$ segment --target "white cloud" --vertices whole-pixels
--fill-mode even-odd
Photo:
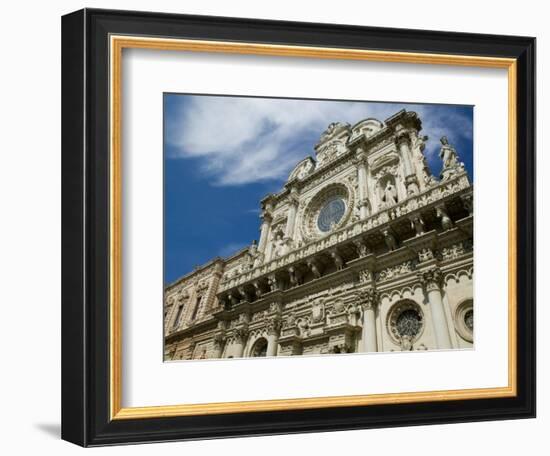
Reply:
[[[353,124],[367,117],[374,117],[383,120],[404,107],[396,104],[291,100],[279,99],[202,96],[182,96],[180,107],[167,122],[167,140],[173,147],[175,158],[197,157],[201,159],[201,169],[219,185],[238,185],[269,180],[284,180],[295,164],[308,155],[314,155],[313,145],[330,122],[339,121]],[[422,117],[425,133],[431,137],[426,151],[431,155],[438,150],[438,137],[450,133],[444,129],[451,122],[462,125],[463,134],[471,136],[471,127],[467,118],[449,119],[453,114],[447,111],[441,116],[430,115],[433,107],[421,105],[404,106],[408,109],[417,111]]]

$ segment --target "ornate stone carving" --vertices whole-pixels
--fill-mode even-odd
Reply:
[[[360,283],[365,283],[373,280],[373,274],[371,270],[367,269],[363,269],[359,271],[359,279]]]
[[[442,273],[440,269],[436,267],[433,267],[425,271],[418,272],[418,277],[420,281],[424,288],[428,291],[435,289],[439,289],[442,284],[442,277],[443,279]]]
[[[327,141],[343,130],[346,130],[350,128],[350,126],[348,123],[336,122],[331,122],[321,136],[321,142]]]
[[[368,247],[365,242],[361,239],[356,239],[352,241],[354,242],[353,243],[356,248],[358,254],[360,258],[366,256],[370,253]]]
[[[386,184],[381,192],[380,197],[381,201],[383,202],[385,207],[390,207],[398,203],[397,194],[397,190],[395,186],[391,180],[387,180]]]
[[[335,264],[338,271],[343,269],[345,265],[344,261],[340,254],[338,253],[337,249],[330,250],[330,254]]]
[[[381,234],[383,235],[386,245],[390,251],[396,250],[398,247],[397,241],[395,237],[390,231],[388,228],[386,228],[382,230]]]
[[[406,274],[412,272],[415,268],[414,262],[410,260],[402,263],[398,265],[386,268],[381,271],[378,275],[378,280],[383,281],[391,279],[401,275]]]
[[[268,334],[279,334],[279,332],[282,326],[282,320],[279,316],[275,316],[269,319],[268,318],[266,325],[266,329]]]
[[[317,239],[326,235],[344,226],[348,221],[351,215],[354,204],[354,194],[353,190],[348,183],[335,183],[328,185],[320,190],[306,205],[300,218],[302,220],[301,229],[303,237],[307,240]],[[336,217],[331,217],[333,213]],[[333,209],[331,205],[335,206]]]
[[[308,267],[309,267],[313,274],[316,279],[320,278],[322,275],[316,262],[314,262],[316,261],[312,259],[307,262]]]
[[[404,351],[412,350],[414,341],[418,340],[424,328],[424,316],[421,307],[415,302],[411,300],[405,300],[395,304],[389,311],[387,317],[387,327],[390,334],[395,343],[401,347]]]
[[[440,218],[442,227],[444,231],[451,229],[453,227],[453,223],[451,219],[448,215],[444,206],[441,205],[436,208],[436,214],[438,218]]]
[[[422,248],[418,253],[418,257],[420,262],[425,262],[431,260],[435,258],[433,250],[428,248]]]
[[[468,212],[470,216],[472,216],[474,211],[474,205],[473,194],[466,194],[461,196],[461,197],[464,207]]]
[[[296,269],[294,266],[290,266],[287,270],[289,275],[289,280],[292,287],[300,285],[300,279]]]
[[[234,334],[235,340],[239,342],[244,343],[248,337],[249,333],[249,329],[248,326],[242,326],[244,327],[237,328],[234,330]]]
[[[453,244],[452,246],[444,248],[441,251],[441,256],[443,260],[449,260],[457,258],[461,256],[465,253],[465,249],[463,243],[461,242],[459,243]]]
[[[357,294],[357,301],[363,309],[374,309],[378,306],[379,302],[379,294],[377,290],[371,287],[360,291]]]
[[[323,321],[324,321],[325,315],[325,309],[323,301],[318,300],[313,304],[312,309],[312,315],[311,319],[313,323],[319,323]]]
[[[443,136],[440,140],[442,146],[440,151],[439,156],[442,160],[443,164],[443,168],[441,173],[441,177],[442,181],[445,181],[457,174],[464,172],[464,164],[459,161],[458,156],[454,147],[450,145],[446,136]]]
[[[416,214],[410,217],[411,222],[411,226],[415,231],[417,236],[418,236],[424,233],[424,223],[420,214]]]
[[[220,349],[224,344],[226,340],[226,338],[225,333],[221,332],[218,332],[214,334],[213,338],[213,342],[214,346],[216,349]]]
[[[285,321],[284,319],[283,327],[287,328],[291,328],[295,327],[296,323],[296,314],[293,312],[292,312],[287,315]]]
[[[271,292],[279,290],[279,282],[275,274],[272,274],[268,276],[268,282],[270,289]]]

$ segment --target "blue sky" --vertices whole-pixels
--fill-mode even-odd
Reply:
[[[164,207],[165,225],[164,240],[165,258],[164,281],[169,283],[217,256],[229,256],[259,237],[259,200],[268,193],[279,191],[295,164],[308,155],[315,157],[313,147],[329,123],[336,121],[354,124],[368,116],[383,120],[402,109],[418,112],[423,122],[422,133],[429,136],[425,153],[433,173],[438,177],[441,167],[439,138],[445,134],[455,147],[469,174],[473,179],[473,107],[469,106],[343,101],[282,99],[172,94],[164,94]]]

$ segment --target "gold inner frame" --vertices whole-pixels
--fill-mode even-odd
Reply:
[[[271,411],[420,402],[512,397],[517,395],[517,338],[516,329],[517,307],[516,270],[517,266],[516,183],[517,163],[516,123],[517,117],[517,59],[473,56],[398,52],[247,43],[123,36],[111,35],[110,41],[110,276],[110,419],[126,419],[168,417],[246,412]],[[142,49],[279,56],[325,59],[362,60],[369,61],[498,68],[508,69],[508,212],[508,383],[506,387],[343,396],[267,400],[162,406],[132,407],[123,408],[121,402],[122,374],[121,370],[122,342],[121,330],[122,326],[122,148],[121,140],[122,51],[129,48]]]

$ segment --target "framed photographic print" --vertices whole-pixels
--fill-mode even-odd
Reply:
[[[535,417],[535,118],[535,38],[86,9],[62,17],[63,171],[62,438],[82,446]]]

